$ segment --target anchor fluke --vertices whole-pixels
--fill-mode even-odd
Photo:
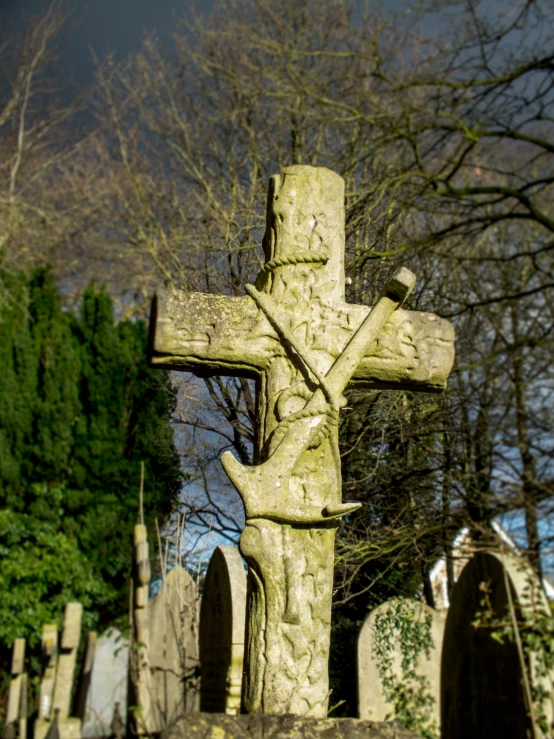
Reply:
[[[344,516],[357,510],[361,507],[362,504],[358,502],[346,502],[339,504],[330,504],[325,507],[322,512],[324,517],[329,518],[336,518]]]

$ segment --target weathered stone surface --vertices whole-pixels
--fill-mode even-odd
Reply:
[[[90,678],[82,715],[83,720],[82,737],[109,736],[111,723],[114,717],[116,703],[119,704],[120,713],[125,717],[127,712],[127,697],[129,658],[129,644],[118,629],[111,628],[95,640],[94,657],[90,672]]]
[[[14,640],[12,655],[11,674],[15,676],[21,674],[24,670],[25,653],[26,647],[26,642],[24,638],[19,638]]]
[[[141,709],[137,722],[137,732],[149,734],[160,731],[184,712],[197,710],[198,697],[196,674],[198,658],[197,620],[193,612],[197,605],[197,590],[195,582],[184,568],[177,566],[167,573],[157,594],[146,606],[135,610],[135,632],[139,648],[135,690],[137,694],[134,698]]]
[[[406,269],[400,270],[386,286],[374,309],[345,303],[344,254],[344,180],[328,169],[292,165],[270,180],[266,234],[263,243],[266,260],[254,286],[246,286],[247,298],[196,295],[168,297],[160,294],[153,306],[151,329],[151,360],[154,365],[189,370],[201,375],[218,373],[259,377],[254,466],[243,466],[228,452],[221,459],[225,470],[245,504],[246,524],[239,547],[249,566],[243,707],[247,712],[288,713],[318,717],[326,717],[329,691],[328,677],[334,537],[340,517],[356,509],[359,504],[342,502],[337,424],[344,391],[349,384],[434,390],[443,389],[453,361],[453,331],[449,323],[429,314],[398,312],[416,278]]]
[[[9,686],[8,703],[5,718],[5,735],[18,732],[18,736],[24,738],[26,734],[27,724],[27,675],[24,671],[26,644],[26,640],[22,638],[14,639],[12,651],[12,657],[11,670],[12,678]]]
[[[76,602],[74,603],[68,603],[65,609],[61,640],[61,649],[69,651],[77,648],[79,644],[81,627],[82,613],[82,605]]]
[[[52,709],[52,702],[55,680],[57,658],[58,646],[58,634],[56,624],[48,624],[43,627],[41,642],[42,653],[44,664],[44,670],[40,685],[38,712],[38,716],[39,720],[46,720],[50,718]]]
[[[271,338],[276,345],[279,337],[250,297],[226,297],[194,293],[177,295],[159,290],[155,300],[155,313],[157,324],[152,360],[154,365],[206,374],[254,377],[269,369],[274,353]],[[404,310],[400,308],[391,316],[367,357],[363,358],[352,380],[354,386],[362,388],[390,388],[398,385],[407,389],[428,391],[445,389],[453,358],[453,329],[447,321],[431,313]],[[336,359],[370,311],[368,306],[346,304],[327,309],[326,315],[319,316],[320,336],[314,336],[314,343],[320,343],[324,352]],[[324,331],[329,333],[330,342],[325,341]],[[237,357],[237,347],[241,347],[241,355]]]
[[[199,647],[201,678],[201,697],[200,710],[207,712],[222,712],[233,715],[240,713],[246,615],[246,574],[238,548],[229,546],[219,546],[213,552],[206,575],[202,597],[199,631]]]
[[[10,681],[7,709],[5,716],[5,721],[4,736],[13,736],[17,735],[20,739],[25,739],[27,731],[27,696],[28,688],[27,675],[24,670],[25,668],[25,662],[26,640],[22,638],[14,640],[12,652],[12,658],[11,671],[12,677]]]
[[[442,739],[489,739],[494,736],[510,739],[532,736],[539,738],[544,736],[537,724],[532,727],[521,666],[516,643],[508,639],[501,643],[492,636],[493,631],[511,623],[510,598],[519,619],[531,611],[542,610],[546,615],[550,612],[541,588],[534,575],[522,561],[506,553],[481,552],[475,555],[465,567],[452,591],[450,607],[447,615],[442,655],[441,692]],[[545,689],[547,698],[541,707],[534,705],[533,710],[543,710],[548,723],[552,718],[552,678],[537,678],[535,660],[532,654],[527,655],[531,685]],[[486,627],[484,615],[487,611],[500,626]]]
[[[57,712],[57,726],[60,739],[79,739],[81,735],[81,720],[70,715],[75,667],[80,637],[82,614],[82,605],[78,603],[68,603],[64,612],[64,621],[55,671],[55,680],[52,698],[52,705],[48,712],[48,718],[37,718],[34,727],[34,739],[44,739],[52,725],[53,712]],[[44,701],[44,695],[41,688],[41,697]],[[44,645],[44,632],[43,634],[43,649]]]
[[[78,603],[69,603],[65,608],[60,650],[58,660],[53,700],[53,708],[60,708],[60,720],[67,718],[70,712],[71,698],[75,667],[80,634],[82,615],[82,605]]]
[[[244,715],[233,717],[222,714],[197,713],[181,717],[177,723],[164,731],[160,739],[188,739],[192,736],[196,739],[282,739],[298,737],[304,739],[417,739],[418,735],[394,725],[354,719],[314,719],[288,715],[281,716],[269,715]]]
[[[21,674],[14,677],[10,680],[10,685],[9,689],[8,702],[6,713],[6,724],[13,724],[20,716],[20,708],[22,688],[23,682]]]
[[[181,567],[175,567],[165,576],[165,581],[153,600],[148,604],[149,638],[149,662],[153,678],[153,690],[158,708],[165,721],[169,722],[185,710],[192,710],[197,706],[198,694],[191,684],[191,679],[198,664],[198,646],[195,621],[192,616],[191,610],[196,608],[197,590],[196,584],[186,570]]]
[[[417,719],[429,730],[439,736],[440,720],[440,682],[442,645],[445,623],[443,616],[419,601],[407,598],[394,600],[381,604],[368,615],[360,632],[358,643],[358,690],[360,718],[376,721],[394,720],[396,711],[394,698],[414,694],[425,698],[427,705],[418,704]],[[413,671],[417,677],[417,682],[407,674]],[[418,649],[417,642],[426,644]]]

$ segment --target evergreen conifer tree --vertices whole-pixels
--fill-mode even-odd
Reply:
[[[162,524],[178,498],[182,477],[170,422],[174,402],[167,374],[151,371],[146,360],[147,329],[142,322],[115,322],[112,300],[103,290],[90,286],[84,294],[78,316],[63,309],[59,290],[49,270],[40,269],[29,275],[10,276],[12,300],[4,306],[0,318],[0,468],[0,642],[5,649],[16,636],[25,636],[36,643],[43,623],[60,618],[65,604],[72,599],[82,601],[90,625],[104,626],[126,616],[133,545],[132,530],[137,518],[140,463],[145,462],[145,522],[152,528],[156,515]]]

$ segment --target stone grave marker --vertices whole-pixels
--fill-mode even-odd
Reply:
[[[86,709],[88,701],[92,676],[92,670],[94,662],[97,639],[97,632],[89,632],[79,681],[79,686],[75,706],[75,713],[84,723],[86,715]]]
[[[177,566],[167,573],[158,593],[148,604],[149,646],[149,664],[152,676],[151,691],[152,708],[158,713],[160,723],[166,726],[183,713],[197,709],[197,692],[192,686],[193,674],[198,664],[198,641],[195,621],[191,612],[196,607],[197,591],[196,584],[184,568]]]
[[[550,614],[550,610],[538,580],[522,560],[508,553],[481,552],[475,554],[463,570],[452,591],[443,644],[441,680],[442,739],[483,739],[495,736],[511,739],[530,736],[537,739],[544,736],[539,725],[540,714],[549,723],[552,719],[551,697],[553,692],[553,676],[537,677],[537,655],[522,656],[516,640],[507,639],[501,643],[492,636],[494,631],[521,619],[533,618],[538,613]],[[543,689],[548,699],[541,703],[533,702],[533,689]],[[522,662],[527,663],[527,669],[522,671]]]
[[[55,674],[51,708],[43,711],[49,715],[44,718],[37,718],[34,727],[34,739],[44,739],[54,721],[57,723],[57,730],[60,739],[79,739],[81,735],[81,719],[70,716],[73,684],[78,649],[79,645],[82,615],[82,605],[78,603],[68,603],[65,608],[63,625],[55,670]],[[41,684],[41,700],[49,694],[47,689],[43,692]]]
[[[329,690],[328,671],[335,533],[343,516],[359,508],[359,503],[342,502],[338,421],[347,385],[435,391],[443,389],[454,359],[452,325],[432,314],[406,311],[400,307],[414,286],[415,275],[401,268],[385,286],[374,308],[345,303],[344,240],[344,179],[327,169],[296,165],[271,178],[268,201],[266,233],[263,242],[266,261],[254,285],[246,286],[247,297],[168,292],[157,294],[152,306],[150,360],[154,366],[208,374],[243,376],[257,380],[258,393],[254,466],[241,465],[229,451],[222,456],[223,467],[245,505],[246,524],[239,547],[249,566],[243,707],[247,712],[284,713],[320,717],[327,715]]]
[[[140,734],[150,734],[160,731],[178,718],[181,714],[198,710],[197,670],[198,666],[197,601],[197,589],[196,584],[186,570],[178,565],[165,575],[159,590],[152,600],[148,601],[148,588],[150,573],[146,528],[140,524],[135,527],[135,549],[137,586],[135,590],[134,628],[135,641],[138,648],[131,663],[132,689],[130,703],[140,706],[141,711],[136,720],[135,730]]]
[[[200,614],[199,639],[199,647],[201,678],[201,697],[200,710],[204,712],[217,712],[235,715],[240,713],[246,615],[246,574],[238,548],[230,546],[218,546],[211,557],[204,584]]]
[[[440,689],[441,655],[445,621],[443,616],[422,602],[411,599],[397,598],[379,605],[366,618],[358,639],[358,697],[360,718],[376,721],[394,720],[401,701],[405,698],[417,697],[416,717],[420,726],[436,736],[440,736]]]
[[[56,624],[47,624],[42,628],[41,646],[44,669],[40,685],[38,712],[38,718],[48,720],[51,715],[56,669],[58,646],[58,633]]]
[[[27,675],[25,672],[25,659],[26,641],[22,637],[14,640],[13,648],[12,652],[11,677],[9,689],[8,702],[5,721],[5,736],[17,736],[21,739],[25,739],[27,732]]]
[[[111,628],[95,640],[94,657],[89,671],[90,677],[86,697],[81,706],[80,713],[83,720],[82,737],[92,737],[109,736],[111,732],[111,726],[118,703],[121,716],[125,717],[127,713],[127,700],[129,657],[129,643],[116,628]]]

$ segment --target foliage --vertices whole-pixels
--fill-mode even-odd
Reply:
[[[380,592],[379,577],[392,586],[388,597],[398,594],[414,595],[422,584],[428,604],[433,605],[429,574],[433,561],[443,549],[450,530],[460,524],[450,507],[451,490],[445,488],[444,454],[446,421],[442,399],[415,393],[353,391],[349,398],[349,410],[344,413],[340,433],[344,495],[350,499],[359,500],[363,505],[359,512],[349,517],[348,525],[341,529],[337,543],[337,566],[340,573],[341,602],[346,602],[356,594]],[[408,582],[415,577],[417,584]]]
[[[152,526],[154,517],[167,518],[179,494],[182,478],[169,419],[174,402],[166,374],[149,370],[146,359],[146,329],[140,321],[115,323],[112,302],[105,292],[90,286],[84,294],[79,315],[64,310],[57,286],[49,270],[38,270],[29,275],[5,276],[12,281],[11,300],[4,308],[0,322],[2,374],[0,378],[0,501],[3,507],[0,536],[3,565],[0,581],[2,610],[0,640],[6,647],[15,636],[25,636],[35,643],[40,637],[40,625],[60,618],[65,603],[75,599],[83,603],[88,620],[102,626],[126,613],[129,574],[132,562],[132,528],[137,516],[140,462],[144,461],[146,478],[145,521]]]
[[[391,536],[391,531],[383,531],[383,539],[368,543],[366,551],[355,553],[351,548],[348,552],[343,542],[349,540],[349,534],[353,521],[347,521],[339,532],[337,547],[338,559],[336,567],[329,666],[330,686],[332,690],[330,704],[336,706],[332,715],[350,717],[358,715],[357,675],[353,667],[357,661],[357,650],[359,634],[369,610],[400,595],[411,598],[420,596],[421,582],[419,569],[407,560],[412,550],[409,543],[405,544],[407,551],[386,551],[382,541]]]
[[[418,674],[418,662],[420,655],[434,647],[431,633],[432,615],[420,608],[417,614],[412,602],[399,599],[394,599],[378,612],[373,625],[373,640],[377,664],[384,696],[386,701],[393,705],[394,709],[392,713],[387,719],[393,719],[406,728],[418,733],[425,739],[438,739],[437,728],[431,713],[435,699],[430,693],[430,686],[426,677]],[[400,675],[396,674],[396,666],[394,662],[394,653],[399,645],[401,654]]]
[[[4,645],[10,645],[15,638],[26,634],[30,648],[38,646],[43,625],[58,621],[66,603],[78,599],[84,607],[85,627],[92,627],[98,618],[98,605],[104,602],[110,603],[114,601],[114,593],[109,584],[101,580],[87,556],[79,547],[77,541],[60,531],[56,521],[64,512],[60,507],[63,497],[62,491],[41,489],[39,494],[42,503],[52,506],[50,520],[27,514],[19,513],[9,509],[0,511],[0,555],[2,559],[2,571],[0,575],[0,593],[3,603],[10,606],[3,609],[0,627],[0,642]]]

